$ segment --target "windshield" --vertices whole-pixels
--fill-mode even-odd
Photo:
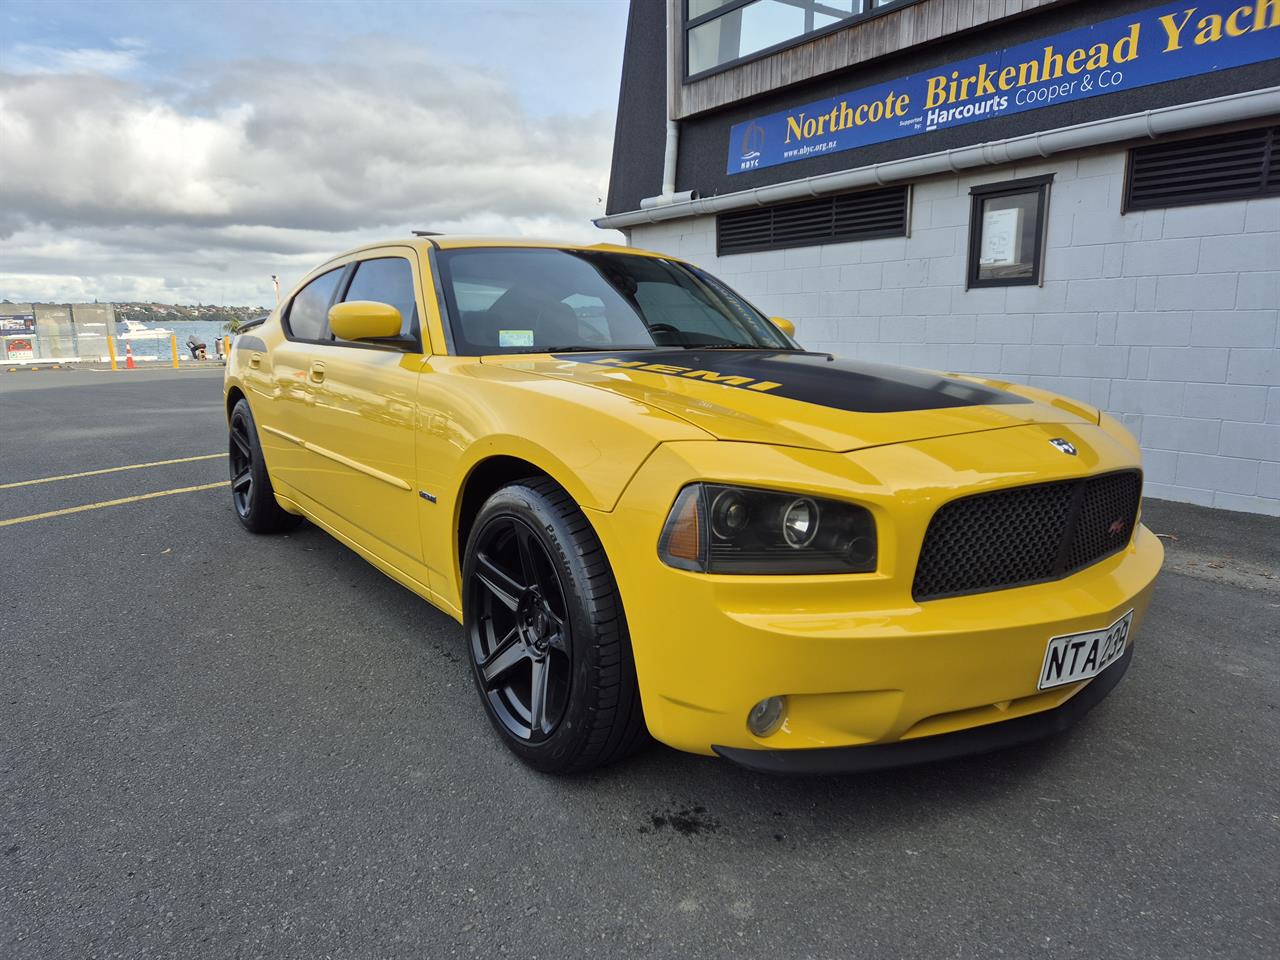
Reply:
[[[649,349],[655,346],[701,348],[795,349],[792,343],[765,317],[713,277],[687,265],[651,257],[586,250],[498,248],[465,248],[439,251],[436,258],[449,315],[456,355],[473,355],[598,350]]]

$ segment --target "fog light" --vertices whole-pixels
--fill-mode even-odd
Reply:
[[[758,702],[749,712],[747,720],[748,726],[753,735],[763,738],[769,736],[778,730],[784,718],[786,702],[784,697],[774,696]]]

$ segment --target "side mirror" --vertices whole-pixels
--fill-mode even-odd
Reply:
[[[336,304],[329,310],[328,317],[331,332],[339,339],[352,341],[379,340],[399,337],[403,318],[397,308],[389,304],[371,301],[349,301]]]
[[[777,327],[790,337],[794,339],[796,332],[795,324],[786,318],[778,317],[769,317],[770,321]]]

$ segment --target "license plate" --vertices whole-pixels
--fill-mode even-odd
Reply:
[[[1132,610],[1105,629],[1050,638],[1039,681],[1039,689],[1047,689],[1088,679],[1095,677],[1121,657],[1124,651],[1133,614]]]

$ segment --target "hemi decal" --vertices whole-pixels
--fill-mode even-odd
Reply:
[[[963,380],[923,371],[837,358],[821,353],[751,349],[703,350],[695,348],[684,350],[665,349],[628,351],[620,355],[579,353],[554,355],[557,360],[652,374],[679,379],[693,379],[853,412],[880,413],[980,405],[1028,403],[1026,398]]]

